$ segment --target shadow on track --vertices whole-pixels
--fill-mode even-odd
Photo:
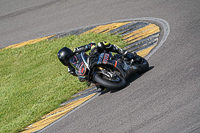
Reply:
[[[136,74],[131,77],[127,80],[127,86],[123,88],[119,89],[110,89],[108,88],[104,91],[100,92],[101,94],[99,95],[102,95],[108,92],[113,93],[117,92],[125,88],[131,84],[131,83],[139,78],[144,74],[146,73],[146,72],[142,74]],[[154,67],[155,66],[151,66],[150,68],[149,66],[149,70],[147,72],[153,69]]]

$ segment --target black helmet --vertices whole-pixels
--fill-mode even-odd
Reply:
[[[60,60],[63,65],[68,66],[70,65],[69,61],[69,57],[70,59],[74,54],[72,50],[66,47],[62,47],[64,48],[60,49],[57,55],[59,60]]]

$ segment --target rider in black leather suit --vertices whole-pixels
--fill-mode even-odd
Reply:
[[[93,51],[91,50],[97,49],[95,50],[99,53],[106,52],[115,52],[121,55],[125,56],[127,53],[127,51],[120,48],[115,45],[113,45],[105,41],[103,42],[99,42],[97,46],[96,45],[95,43],[90,43],[86,45],[75,48],[73,53],[69,48],[67,48],[65,47],[58,52],[58,57],[61,62],[66,66],[68,66],[68,72],[73,75],[76,76],[80,76],[76,74],[79,73],[80,70],[77,69],[80,69],[78,68],[83,69],[81,65],[77,63],[80,58],[80,53],[82,52],[86,52],[90,50]],[[104,90],[105,88],[97,84],[96,83],[97,90],[100,91]],[[71,65],[69,62],[70,57],[71,58],[75,58],[73,59],[77,62]],[[135,57],[137,56],[136,52],[135,54],[134,52]],[[79,79],[81,82],[80,78]],[[83,71],[84,73],[84,70]]]

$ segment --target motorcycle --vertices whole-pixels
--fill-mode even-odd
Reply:
[[[143,73],[149,70],[149,65],[146,59],[142,57],[139,56],[139,60],[135,61],[133,59],[133,53],[127,53],[125,57],[119,54],[115,54],[114,57],[111,52],[108,52],[104,51],[103,53],[93,52],[93,54],[90,53],[89,55],[84,52],[80,52],[82,53],[77,56],[80,56],[78,61],[77,62],[77,57],[75,56],[70,59],[70,63],[74,66],[77,67],[76,63],[79,63],[79,68],[76,69],[76,73],[79,77],[79,81],[83,82],[87,82],[96,84],[100,84],[102,86],[106,88],[115,89],[120,89],[126,87],[127,83],[127,79],[137,73]]]

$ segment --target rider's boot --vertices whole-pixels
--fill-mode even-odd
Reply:
[[[125,56],[124,54],[125,60],[131,61],[132,59],[133,61],[134,62],[139,62],[141,58],[140,59],[140,55],[139,57],[136,52],[126,52]]]
[[[141,58],[140,59],[140,55],[139,57],[136,52],[133,52],[133,58],[134,62],[139,62]]]
[[[100,85],[96,85],[97,91],[98,92],[105,91],[106,89],[106,88]]]

